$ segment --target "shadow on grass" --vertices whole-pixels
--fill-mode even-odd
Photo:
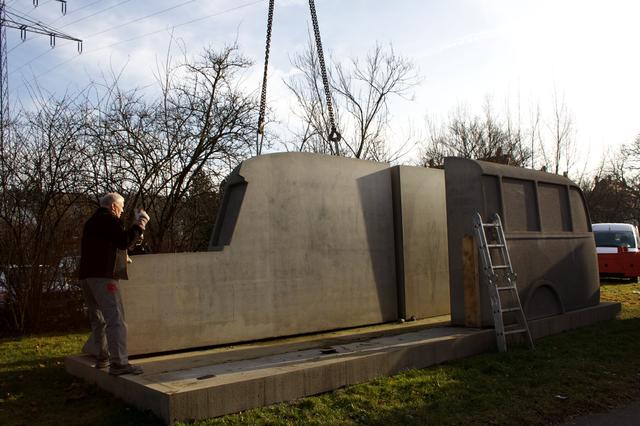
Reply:
[[[517,424],[547,424],[561,421],[568,416],[591,411],[601,411],[626,400],[640,397],[640,317],[638,308],[631,308],[632,318],[612,321],[537,340],[535,352],[519,348],[504,354],[488,353],[420,370],[409,370],[396,375],[321,395],[197,423],[202,424]],[[68,375],[63,368],[63,358],[32,353],[24,356],[25,347],[17,348],[15,357],[3,355],[0,365],[0,424],[13,425],[28,424],[51,425],[143,425],[160,424],[159,419],[130,407],[94,386]],[[62,344],[66,336],[62,335],[48,344],[51,349]],[[44,338],[39,336],[27,341],[31,344]]]
[[[621,284],[634,284],[638,282],[638,278],[637,277],[633,278],[611,277],[600,277],[600,280],[601,284],[609,285],[610,284],[616,285]]]
[[[369,424],[546,424],[557,422],[577,413],[601,411],[625,401],[640,397],[640,364],[637,359],[640,352],[640,319],[609,321],[609,322],[580,330],[540,339],[534,352],[521,349],[505,354],[489,353],[436,367],[432,371],[426,370],[404,373],[398,381],[410,383],[407,387],[415,395],[401,399],[399,404],[370,415],[363,422]],[[437,388],[421,386],[420,382],[432,374],[450,378],[446,386]]]
[[[78,327],[67,328],[63,330],[41,332],[33,335],[27,334],[26,336],[21,334],[11,333],[5,331],[0,334],[0,343],[9,342],[17,342],[21,341],[25,339],[33,339],[36,335],[38,339],[49,338],[62,337],[66,338],[70,335],[82,335],[89,334],[90,330],[87,326],[83,325]]]
[[[64,370],[64,359],[51,357],[30,361],[18,361],[0,365],[0,425],[25,425],[29,424],[48,425],[149,425],[162,424],[159,419],[150,414],[144,413],[128,406],[95,386],[74,378]]]
[[[616,320],[570,332],[547,337],[536,341],[536,350],[530,351],[521,347],[505,354],[488,353],[420,370],[409,370],[388,378],[381,378],[369,383],[348,387],[326,394],[206,421],[199,424],[355,424],[397,425],[450,424],[549,424],[558,422],[577,414],[603,410],[629,400],[640,397],[640,318]]]

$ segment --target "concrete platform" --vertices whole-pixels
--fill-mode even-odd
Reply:
[[[150,410],[166,422],[213,417],[329,391],[345,386],[360,383],[411,368],[421,368],[495,349],[495,335],[492,329],[474,329],[447,326],[447,316],[429,320],[365,328],[242,345],[143,358],[132,361],[145,369],[144,375],[113,377],[108,375],[106,370],[93,369],[91,358],[84,356],[70,356],[65,361],[66,370],[71,374],[92,382],[142,410]],[[532,321],[530,325],[534,339],[612,319],[620,310],[620,304],[608,302],[561,315]]]

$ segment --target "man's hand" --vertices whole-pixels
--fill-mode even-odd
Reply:
[[[143,210],[142,209],[138,209],[135,214],[136,224],[142,228],[144,231],[146,226],[147,223],[150,219],[149,215]]]

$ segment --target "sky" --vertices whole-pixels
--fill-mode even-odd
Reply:
[[[488,98],[497,114],[518,116],[523,126],[537,107],[545,118],[552,113],[554,95],[565,103],[571,116],[578,163],[594,170],[603,158],[640,135],[640,89],[638,43],[640,39],[640,3],[636,0],[395,0],[315,0],[326,57],[339,62],[362,56],[378,43],[413,61],[420,79],[412,100],[396,100],[392,105],[392,121],[388,141],[393,147],[412,135],[426,132],[428,120],[440,123],[461,107],[479,115]],[[36,83],[45,90],[58,95],[80,89],[112,72],[120,74],[124,86],[156,90],[154,74],[166,56],[173,35],[173,53],[182,48],[189,57],[195,57],[207,46],[218,48],[237,42],[242,53],[256,62],[247,74],[245,84],[258,90],[262,73],[268,0],[67,0],[67,14],[62,16],[58,0],[40,0],[36,9],[31,0],[6,0],[8,9],[83,40],[83,53],[78,55],[75,43],[58,39],[55,49],[50,48],[48,37],[29,34],[23,43],[18,30],[7,29],[10,101],[28,104],[27,86]],[[282,81],[295,73],[290,56],[305,49],[310,22],[307,0],[276,0],[269,73],[268,102],[284,122],[291,118],[292,96]],[[417,147],[400,160],[406,164],[417,160]]]

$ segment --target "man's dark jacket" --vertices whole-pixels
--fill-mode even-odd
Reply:
[[[114,275],[116,263],[117,249],[126,250],[142,233],[142,228],[134,224],[129,230],[125,230],[122,221],[114,216],[107,208],[100,207],[84,225],[81,246],[81,255],[79,273],[80,279],[91,278],[119,278]]]

